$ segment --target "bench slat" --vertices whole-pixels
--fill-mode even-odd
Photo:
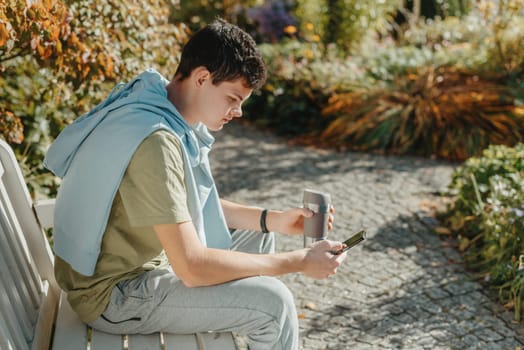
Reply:
[[[54,322],[56,314],[56,307],[58,303],[58,297],[53,289],[51,289],[48,281],[42,281],[43,290],[40,307],[38,313],[38,317],[34,333],[34,338],[32,342],[32,349],[49,349]]]
[[[92,329],[91,350],[110,350],[127,349],[124,345],[124,337],[118,335],[110,334],[102,332]]]
[[[2,328],[6,329],[9,336],[7,340],[13,347],[15,349],[29,349],[26,337],[24,334],[23,326],[19,322],[16,312],[13,308],[11,302],[8,297],[6,287],[3,283],[8,283],[8,281],[4,280],[3,276],[0,276],[0,316],[3,323]],[[4,269],[0,269],[1,272]],[[1,265],[3,263],[0,261]]]
[[[0,320],[0,349],[13,350],[15,349],[9,336],[10,332],[5,321],[3,317],[3,313],[1,313],[0,314],[1,315]],[[1,304],[0,306],[0,312],[1,312]]]
[[[17,269],[16,264],[13,260],[12,253],[4,247],[0,247],[0,263],[3,268],[0,270],[0,276],[6,295],[10,302],[10,306],[14,311],[17,318],[13,322],[17,321],[28,339],[30,339],[33,330],[33,326],[36,321],[37,315],[37,311],[33,303],[33,298],[29,295],[30,293],[24,283],[23,278],[17,276]],[[2,230],[0,227],[0,235]]]
[[[196,334],[176,334],[178,335],[172,334],[164,333],[164,341],[166,350],[199,350],[197,341]]]
[[[6,261],[5,250],[0,257],[0,266],[8,267],[9,269],[3,268],[0,269],[0,274],[2,294],[4,298],[2,302],[4,305],[5,312],[9,314],[8,322],[10,322],[14,328],[19,330],[26,342],[31,342],[37,313],[35,309],[28,312],[27,308],[31,308],[31,305],[27,306],[16,287],[14,279],[10,272],[11,264]]]
[[[128,335],[128,346],[129,350],[162,350],[163,348],[161,340],[161,334],[159,333],[148,335]]]
[[[233,337],[232,333],[217,333],[214,332],[210,333],[200,333],[196,336],[202,336],[203,347],[204,349],[223,350],[227,350],[236,349],[236,344]]]
[[[83,323],[80,320],[69,304],[65,293],[61,292],[59,304],[53,343],[53,350],[75,349],[82,350],[87,349],[88,340],[87,335],[87,326]]]

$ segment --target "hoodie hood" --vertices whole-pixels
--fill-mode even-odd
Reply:
[[[163,121],[172,129],[177,130],[186,150],[194,161],[192,166],[196,166],[200,157],[200,144],[209,149],[214,141],[213,136],[208,132],[206,127],[200,123],[193,127],[188,124],[175,107],[168,99],[166,87],[168,80],[154,70],[150,69],[144,72],[127,84],[121,83],[114,88],[107,99],[102,102],[89,112],[77,119],[62,131],[50,147],[44,160],[44,166],[53,172],[57,177],[64,178],[77,152],[85,140],[105,119],[109,113],[122,108],[131,107],[143,112],[144,116],[155,118],[162,116]]]

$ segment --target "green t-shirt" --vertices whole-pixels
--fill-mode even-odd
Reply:
[[[70,304],[84,322],[89,322],[100,316],[108,304],[113,287],[120,281],[135,278],[146,271],[169,265],[167,258],[153,229],[154,225],[192,221],[187,207],[186,192],[184,182],[183,157],[178,138],[166,131],[157,131],[144,140],[132,157],[112,204],[110,215],[101,245],[101,250],[93,276],[85,276],[75,271],[63,260],[56,256],[55,263],[55,275],[58,283],[67,293]]]

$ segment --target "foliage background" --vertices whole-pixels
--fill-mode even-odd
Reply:
[[[269,83],[252,99],[252,108],[248,107],[248,114],[258,125],[269,128],[298,142],[337,148],[400,154],[406,153],[462,161],[473,155],[479,155],[484,148],[491,144],[513,145],[522,140],[524,129],[522,102],[524,55],[523,6],[522,1],[481,1],[458,7],[462,16],[436,17],[430,20],[416,20],[408,16],[406,23],[383,21],[345,47],[324,43],[321,35],[311,34],[317,30],[311,22],[303,21],[306,29],[295,32],[295,40],[285,40],[275,45],[262,45],[271,74]],[[384,7],[385,18],[388,12]]]

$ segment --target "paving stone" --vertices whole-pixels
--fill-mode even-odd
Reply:
[[[415,307],[407,309],[407,313],[408,313],[416,320],[422,320],[430,318],[432,316],[431,313],[428,312],[423,309],[422,308],[419,304]]]
[[[504,337],[499,333],[487,328],[483,328],[475,332],[476,336],[482,340],[486,342],[496,342],[504,339]]]
[[[372,345],[377,344],[381,342],[381,338],[379,337],[373,336],[367,333],[360,333],[355,339],[358,343],[362,343]]]
[[[504,323],[501,323],[496,326],[492,326],[491,330],[492,329],[499,334],[505,339],[507,338],[511,338],[515,336],[515,333],[513,329],[509,328],[508,329]],[[524,346],[524,337],[521,337],[521,342]]]
[[[429,331],[437,329],[442,330],[448,330],[454,327],[460,321],[445,312],[440,313],[442,314],[433,315],[428,321],[425,325],[424,330],[429,332]]]
[[[414,322],[415,321],[414,317],[406,313],[400,313],[402,314],[394,315],[391,318],[395,321],[401,324],[410,324]]]
[[[433,288],[431,288],[424,290],[424,293],[430,298],[434,300],[442,299],[450,296],[449,292],[446,291],[441,288],[435,287]]]
[[[417,337],[417,339],[413,342],[415,343],[417,347],[421,347],[424,349],[432,349],[436,346],[437,342],[433,337],[425,335],[424,335]]]
[[[373,332],[381,334],[395,334],[401,332],[404,325],[395,318],[385,317],[385,318],[378,322],[376,327],[373,330]]]
[[[469,293],[479,288],[479,284],[467,281],[457,281],[443,286],[443,288],[453,295],[461,295]]]
[[[429,333],[434,339],[440,342],[446,341],[447,340],[454,336],[454,334],[442,329],[434,329],[429,332]]]
[[[387,309],[389,314],[394,315],[406,317],[410,317],[411,319],[413,318],[405,313],[405,308],[399,305],[397,305],[394,303],[390,303],[385,306]]]
[[[461,339],[461,343],[465,348],[470,349],[479,349],[482,343],[479,338],[472,334],[467,334]]]

